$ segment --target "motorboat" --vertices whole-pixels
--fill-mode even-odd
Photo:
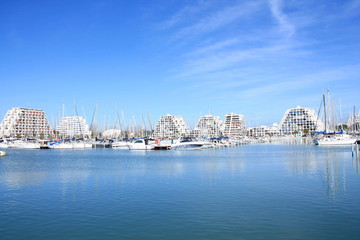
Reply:
[[[40,144],[37,139],[32,139],[30,140],[18,140],[12,141],[8,143],[8,148],[12,148],[27,149],[38,149],[40,148]]]
[[[130,150],[154,150],[155,145],[155,141],[149,139],[145,139],[141,138],[140,139],[136,139],[132,142],[128,144],[129,151]]]
[[[210,148],[214,146],[211,142],[205,141],[200,141],[193,138],[182,138],[178,140],[177,141],[177,142],[171,145],[171,149],[178,150],[193,150]]]
[[[116,149],[128,149],[129,142],[123,141],[113,141],[115,142],[111,143],[111,148]]]
[[[43,149],[83,149],[92,148],[92,143],[88,143],[84,141],[73,141],[65,142],[58,140],[42,140],[44,141],[40,141],[40,148]]]
[[[8,144],[6,140],[4,139],[0,139],[0,148],[8,148]]]
[[[4,157],[6,154],[6,152],[4,151],[0,151],[0,157]]]

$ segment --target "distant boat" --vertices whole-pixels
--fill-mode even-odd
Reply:
[[[191,138],[181,138],[183,139],[179,139],[177,143],[171,145],[171,149],[178,150],[193,150],[210,148],[214,146],[211,142],[205,141],[199,141],[195,139]]]
[[[130,143],[128,145],[129,150],[154,150],[155,144],[155,142],[153,140],[140,138],[141,139],[137,139]]]
[[[129,142],[123,141],[113,141],[115,142],[111,143],[111,147],[114,149],[128,149]]]
[[[8,144],[6,140],[2,139],[0,139],[0,148],[8,148]]]
[[[339,135],[327,135],[320,139],[314,139],[315,146],[316,145],[324,145],[328,146],[335,145],[341,146],[339,145],[345,145],[349,146],[355,143],[357,140],[350,135],[346,134],[341,134]]]
[[[0,157],[2,157],[6,155],[6,152],[2,151],[0,151]]]
[[[40,141],[40,148],[43,149],[83,149],[92,148],[92,143],[88,143],[84,141],[75,141],[65,142],[58,140],[42,140],[44,141]]]
[[[38,140],[37,139],[34,139],[30,140],[18,140],[12,141],[8,143],[8,148],[12,148],[27,149],[38,149],[40,148],[40,144]]]
[[[329,146],[334,145],[351,145],[355,143],[356,142],[356,138],[346,133],[344,133],[342,129],[336,133],[335,128],[334,119],[333,120],[332,124],[330,124],[329,117],[329,113],[327,110],[325,94],[323,94],[322,101],[323,102],[324,120],[325,128],[323,132],[316,132],[319,134],[313,141],[315,145],[325,145]],[[327,96],[328,94],[328,101],[330,98],[330,94],[328,89]],[[335,114],[333,113],[332,112],[333,118],[332,116],[333,119]]]

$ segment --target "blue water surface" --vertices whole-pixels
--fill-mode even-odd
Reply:
[[[351,147],[324,147],[305,145],[248,145],[239,147],[196,151],[136,151],[105,149],[71,150],[23,150],[7,149],[8,155],[0,159],[0,239],[167,239],[349,239],[360,239],[360,190],[359,159],[351,157]]]

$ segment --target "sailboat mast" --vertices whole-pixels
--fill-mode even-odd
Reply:
[[[326,110],[325,95],[324,93],[323,96],[323,101],[324,115],[324,119],[325,129],[325,133],[327,133],[327,121]]]

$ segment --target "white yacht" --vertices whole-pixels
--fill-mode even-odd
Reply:
[[[123,141],[116,141],[112,143],[111,144],[111,148],[116,149],[128,149],[129,142]]]
[[[141,138],[142,139],[137,139],[130,143],[128,145],[129,150],[153,150],[155,147],[155,141],[149,139],[145,139]]]
[[[17,140],[9,142],[8,143],[8,148],[12,148],[29,149],[38,149],[40,148],[40,144],[38,140],[34,139],[36,140]]]
[[[64,142],[57,140],[51,140],[49,141],[41,141],[40,144],[40,148],[45,149],[85,149],[92,148],[92,143],[88,143],[83,141],[76,141]]]
[[[339,145],[345,145],[349,146],[355,143],[357,139],[348,134],[342,134],[336,135],[337,134],[330,136],[331,135],[327,135],[320,139],[316,138],[314,140],[315,145],[324,145],[328,146]]]
[[[2,139],[0,139],[0,148],[8,148],[8,144],[6,140]]]
[[[175,141],[177,142],[171,145],[171,149],[178,150],[193,150],[211,148],[215,146],[210,142],[206,141],[199,141],[195,139],[191,138],[182,138]]]

